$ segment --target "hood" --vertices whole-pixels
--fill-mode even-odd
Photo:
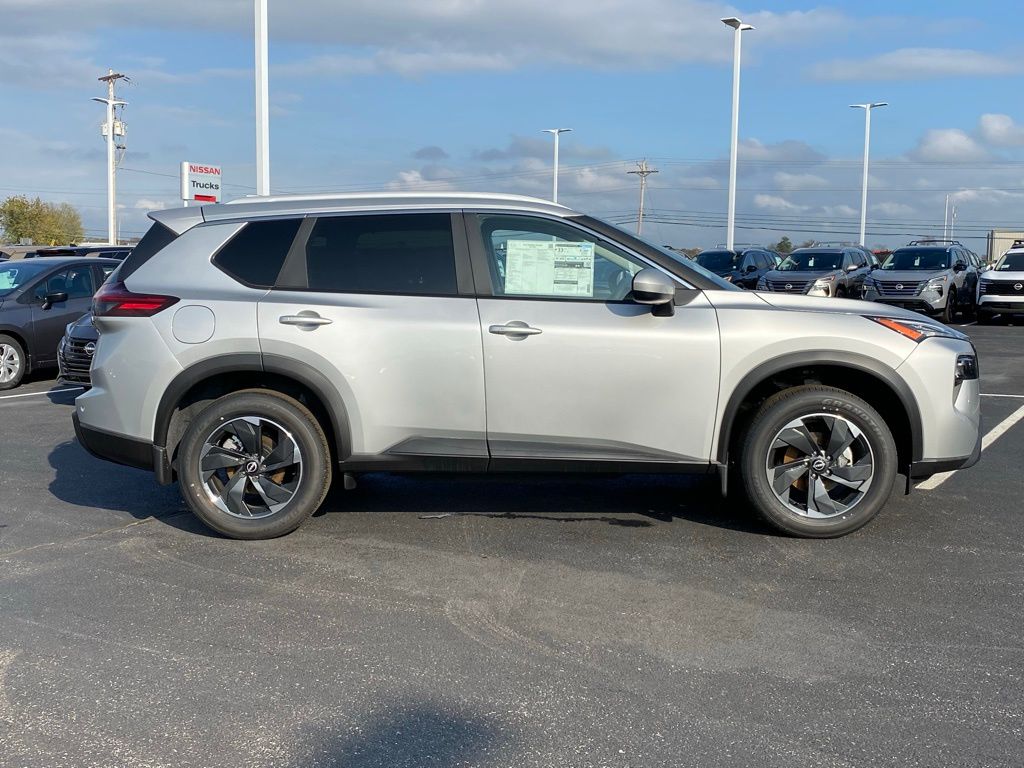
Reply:
[[[69,329],[69,335],[79,339],[94,340],[98,339],[99,334],[93,322],[93,316],[90,311],[72,323]]]
[[[1020,281],[1024,282],[1024,271],[1017,270],[1013,271],[1009,270],[1005,271],[988,270],[980,274],[980,279],[997,281],[1014,282]],[[3,300],[0,300],[1,305]]]
[[[822,278],[834,274],[840,274],[841,270],[828,269],[824,270],[798,271],[790,271],[772,270],[765,274],[765,279],[775,281],[803,282]]]
[[[835,314],[849,314],[881,316],[920,321],[926,319],[919,313],[892,306],[861,300],[820,297],[812,297],[796,294],[788,294],[768,292],[758,292],[758,296],[772,306],[780,309]]]

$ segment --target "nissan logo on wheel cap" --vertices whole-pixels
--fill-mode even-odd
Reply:
[[[94,355],[96,348],[96,342],[90,342],[85,345],[83,349],[86,354],[90,356]]]

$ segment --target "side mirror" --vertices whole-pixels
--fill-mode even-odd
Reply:
[[[958,273],[967,270],[967,265],[963,262],[956,262],[953,267],[953,271]]]
[[[657,269],[651,268],[644,268],[634,275],[632,283],[632,295],[633,301],[639,304],[651,305],[653,314],[657,316],[674,316],[674,301],[676,290],[675,284],[672,279]]]
[[[46,295],[43,300],[42,309],[47,310],[53,306],[53,304],[65,302],[68,300],[68,292],[53,292]]]
[[[860,268],[859,265],[855,264],[856,263],[852,263],[847,266],[845,271],[849,273],[849,272],[853,272]]]
[[[746,274],[747,273],[752,273],[757,271],[757,266],[753,264],[749,264],[745,269]]]

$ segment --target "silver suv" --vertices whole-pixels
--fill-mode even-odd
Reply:
[[[952,322],[958,313],[968,314],[973,313],[978,282],[978,271],[969,251],[957,241],[918,240],[895,250],[878,269],[865,279],[863,297],[868,300],[899,306],[925,313],[938,315],[943,322]]]
[[[160,483],[178,482],[189,507],[211,528],[237,538],[269,538],[292,531],[317,509],[338,473],[349,488],[359,473],[379,471],[557,471],[718,473],[722,489],[742,489],[762,516],[784,532],[811,537],[839,536],[865,525],[887,501],[899,472],[914,478],[970,465],[979,457],[979,386],[976,353],[966,336],[911,312],[855,301],[745,292],[691,262],[596,219],[535,198],[490,195],[381,194],[377,195],[270,198],[152,213],[155,224],[93,302],[99,334],[89,391],[78,397],[74,423],[80,442],[98,457],[153,470]]]

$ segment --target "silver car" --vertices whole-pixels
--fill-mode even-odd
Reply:
[[[1015,243],[1015,247],[1006,252],[991,269],[982,273],[979,280],[977,304],[977,320],[979,324],[990,323],[997,314],[1008,316],[1024,315],[1024,243]]]
[[[524,197],[472,194],[384,194],[269,198],[156,212],[151,230],[93,302],[99,338],[93,361],[91,390],[78,397],[74,419],[80,443],[99,457],[152,470],[162,484],[177,481],[190,508],[209,526],[229,536],[252,539],[279,536],[296,528],[319,507],[336,475],[350,488],[360,473],[379,471],[565,471],[717,474],[723,491],[741,491],[768,522],[787,533],[811,537],[841,536],[867,523],[888,500],[899,472],[912,478],[972,465],[979,457],[979,388],[976,352],[965,335],[913,313],[858,301],[744,292],[686,259],[598,220],[552,203]]]
[[[960,314],[973,313],[978,282],[978,272],[970,253],[958,242],[926,240],[913,242],[894,251],[880,267],[864,280],[863,297],[868,300],[894,305],[928,314],[938,315],[943,322],[950,323]]]

